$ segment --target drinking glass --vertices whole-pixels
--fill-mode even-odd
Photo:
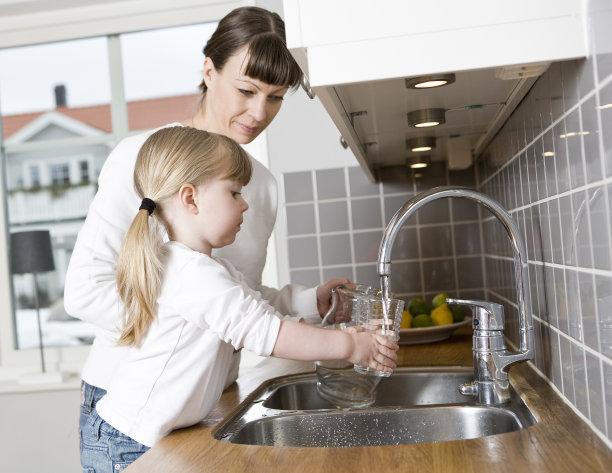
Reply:
[[[359,317],[357,321],[358,328],[365,331],[377,333],[385,336],[396,343],[399,339],[399,333],[404,304],[403,300],[388,298],[384,299],[379,295],[368,294],[360,296],[358,302],[358,307]],[[387,377],[391,375],[393,371],[383,371],[375,370],[369,367],[355,364],[353,369],[360,374],[382,377]]]

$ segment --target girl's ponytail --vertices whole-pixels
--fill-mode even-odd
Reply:
[[[163,242],[159,224],[154,218],[149,217],[150,211],[142,205],[132,223],[124,239],[118,263],[117,274],[117,284],[120,297],[124,304],[127,315],[124,322],[123,331],[119,340],[120,345],[139,345],[146,334],[148,328],[155,317],[155,305],[161,283],[163,268],[161,260]]]

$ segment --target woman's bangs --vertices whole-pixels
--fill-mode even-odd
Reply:
[[[248,62],[243,73],[247,76],[259,80],[268,84],[282,86],[295,89],[299,86],[302,78],[302,72],[297,63],[280,38],[272,33],[259,35],[254,38],[250,44]]]

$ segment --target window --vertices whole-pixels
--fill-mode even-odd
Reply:
[[[148,129],[184,119],[192,115],[194,102],[199,96],[203,60],[202,49],[206,41],[215,30],[216,22],[177,28],[170,28],[125,34],[120,37],[123,62],[125,96],[128,103],[128,121],[130,130],[139,130]],[[169,100],[169,106],[160,108],[156,114],[146,113],[152,107],[156,107]]]
[[[89,181],[90,177],[89,176],[89,163],[86,161],[80,161],[79,166],[80,182],[85,184],[90,182]]]
[[[68,164],[58,164],[49,166],[51,179],[51,184],[55,186],[65,184],[70,184],[70,170]]]
[[[6,203],[5,222],[0,221],[7,234],[23,230],[50,230],[56,271],[38,274],[39,295],[44,346],[62,348],[46,356],[51,360],[73,360],[79,366],[85,352],[77,347],[93,342],[94,327],[68,316],[63,309],[63,289],[65,274],[76,237],[97,189],[97,178],[106,158],[119,139],[134,131],[147,129],[190,116],[199,93],[203,46],[215,27],[216,22],[158,30],[67,41],[0,50],[0,112],[2,120],[3,170],[0,192]],[[0,343],[4,359],[18,357],[20,352],[38,346],[32,278],[28,274],[11,276],[10,290],[0,286]],[[125,96],[119,86],[115,91],[112,84],[125,84]]]
[[[32,165],[34,166],[30,166],[30,187],[32,188],[36,188],[40,186],[41,185],[40,180],[40,174],[39,167],[36,165]]]

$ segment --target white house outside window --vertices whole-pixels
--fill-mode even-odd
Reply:
[[[98,177],[106,158],[119,139],[133,133],[159,126],[191,115],[197,98],[203,60],[202,48],[216,27],[216,22],[204,24],[6,49],[0,49],[0,113],[2,117],[2,189],[7,211],[5,226],[6,234],[26,230],[48,229],[51,233],[56,271],[40,275],[43,335],[46,347],[73,347],[90,344],[94,333],[93,327],[68,316],[63,309],[63,293],[65,273],[75,241],[96,191]],[[14,275],[12,279],[12,295],[0,297],[0,330],[5,352],[7,334],[15,334],[10,345],[18,351],[35,347],[37,343],[36,323],[30,275]],[[66,103],[57,103],[58,91],[65,92]],[[57,359],[66,358],[66,350],[57,355]]]

